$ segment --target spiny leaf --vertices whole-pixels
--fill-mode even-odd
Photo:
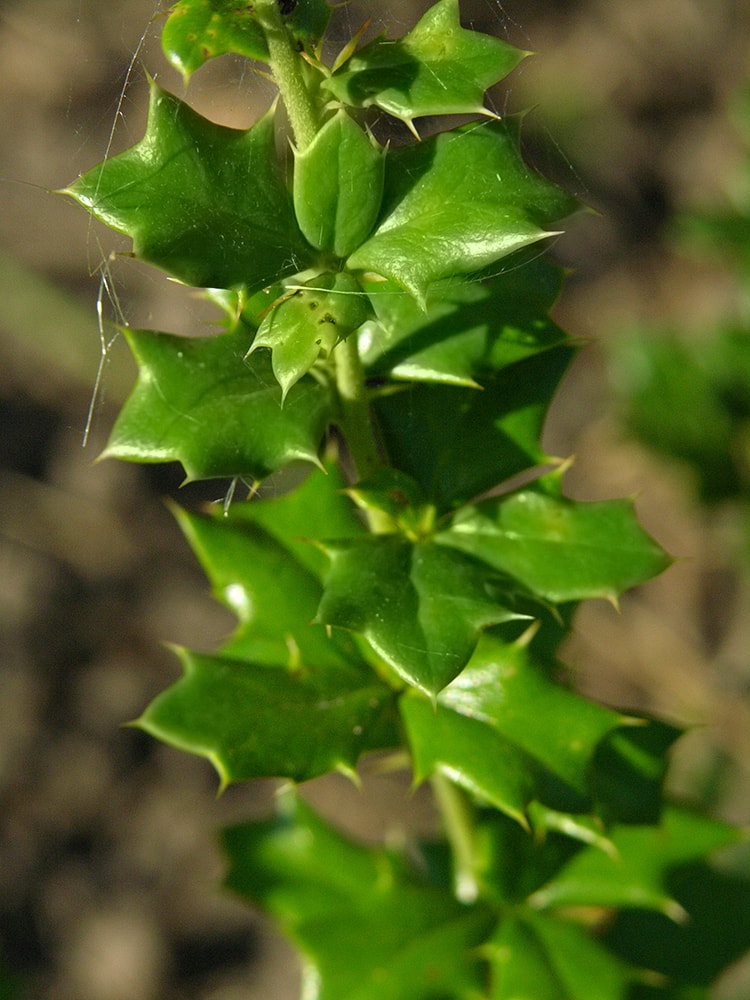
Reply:
[[[243,360],[249,343],[243,329],[215,337],[187,339],[157,332],[124,330],[140,369],[137,383],[116,422],[103,456],[143,462],[181,461],[189,479],[243,476],[257,481],[296,459],[317,463],[318,448],[333,410],[329,392],[314,380],[304,380],[292,388],[282,408],[281,390],[274,379],[269,358],[259,355],[250,362]]]
[[[371,282],[366,287],[377,318],[365,326],[359,337],[364,363],[370,375],[458,385],[475,386],[480,377],[566,341],[566,334],[547,316],[561,286],[561,272],[543,258],[509,265],[508,270],[480,282],[455,279],[436,283],[428,289],[424,310],[393,281]]]
[[[502,121],[468,125],[390,153],[387,159],[383,210],[373,235],[349,257],[349,268],[374,272],[400,283],[424,305],[429,285],[440,279],[479,271],[513,252],[549,237],[548,227],[571,213],[577,205],[572,197],[534,173],[524,164],[519,147],[520,119],[508,117]]]
[[[719,849],[738,842],[748,835],[736,828],[687,810],[672,806],[665,809],[660,826],[621,826],[612,831],[611,840],[617,852],[611,856],[597,850],[585,850],[572,859],[558,874],[532,896],[531,903],[538,908],[545,908],[577,905],[653,909],[680,922],[685,916],[683,909],[672,897],[667,886],[667,877],[672,869]]]
[[[423,874],[384,850],[359,847],[333,831],[296,797],[286,796],[281,801],[282,816],[270,822],[231,828],[224,833],[225,848],[230,860],[229,887],[273,915],[305,954],[303,993],[319,1000],[436,1000],[437,996],[465,1000],[480,995],[483,965],[477,950],[492,924],[492,916],[485,907],[459,904],[447,888],[429,883]]]
[[[456,516],[450,529],[436,536],[436,542],[467,552],[522,583],[530,592],[555,603],[600,597],[614,600],[625,590],[655,576],[669,565],[669,558],[639,524],[631,501],[576,502],[531,489],[462,509]]]
[[[414,758],[416,778],[421,781],[438,770],[477,796],[526,826],[526,809],[532,801],[545,799],[550,774],[573,790],[583,803],[590,801],[589,777],[594,755],[606,736],[626,721],[622,716],[592,703],[550,681],[530,659],[524,646],[504,643],[490,633],[484,634],[470,663],[456,679],[437,695],[437,709],[418,696],[403,697],[400,704]]]
[[[426,541],[413,543],[400,536],[370,536],[359,539],[325,543],[324,548],[332,561],[316,621],[362,634],[373,648],[404,680],[431,695],[440,690],[467,665],[483,628],[519,617],[492,594],[497,590],[497,577],[482,570],[481,564]]]
[[[482,378],[482,390],[452,386],[413,385],[402,391],[376,398],[374,403],[386,449],[394,465],[419,483],[426,497],[442,512],[461,506],[510,477],[549,460],[540,443],[542,428],[551,397],[573,355],[572,347],[560,345],[509,366]]]
[[[461,28],[458,0],[441,0],[429,9],[411,32],[398,41],[378,39],[355,54],[323,85],[341,101],[359,107],[376,106],[409,124],[417,117],[440,114],[476,114],[484,112],[483,100],[485,91],[512,71],[526,54],[499,39]]]
[[[254,291],[304,268],[310,251],[297,228],[288,191],[276,160],[272,111],[247,131],[231,129],[209,121],[152,82],[147,131],[139,144],[86,173],[64,190],[100,220],[132,238],[134,251],[140,259],[156,265],[190,285],[221,288],[242,287]]]
[[[392,691],[364,670],[358,677],[351,669],[305,667],[294,672],[231,658],[180,651],[185,676],[157,697],[137,722],[140,728],[170,745],[206,758],[216,767],[222,785],[262,777],[286,777],[300,782],[341,768],[352,772],[361,753],[396,745],[398,740],[394,719]]]

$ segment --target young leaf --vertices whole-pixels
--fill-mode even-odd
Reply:
[[[470,663],[456,679],[438,694],[436,710],[425,699],[415,696],[403,697],[400,705],[415,762],[416,777],[421,781],[437,770],[524,825],[526,806],[535,799],[543,799],[549,773],[572,789],[584,802],[590,796],[589,773],[595,753],[607,735],[626,721],[621,715],[588,701],[552,682],[530,659],[523,645],[502,643],[489,632],[482,637]]]
[[[543,422],[552,396],[573,354],[568,345],[560,345],[503,368],[499,372],[482,378],[482,390],[452,386],[414,385],[400,392],[375,398],[375,408],[386,449],[394,465],[417,481],[428,499],[442,512],[461,506],[510,477],[549,460],[540,443]]]
[[[367,300],[353,276],[344,271],[333,274],[322,274],[306,283],[307,287],[300,288],[268,313],[261,323],[249,353],[260,347],[271,348],[273,372],[282,388],[284,399],[289,390],[313,365],[318,359],[328,357],[338,342],[344,339],[365,322],[370,314]]]
[[[380,209],[384,179],[385,151],[356,124],[346,111],[341,109],[322,127],[308,147],[295,155],[293,190],[295,214],[301,230],[308,242],[317,249],[332,252],[336,257],[344,258],[362,244],[372,229]]]
[[[567,336],[547,315],[560,289],[561,271],[540,257],[482,281],[445,280],[429,287],[424,310],[393,281],[368,283],[367,289],[377,320],[366,325],[360,336],[360,346],[367,371],[370,376],[390,375],[396,378],[476,387],[481,376],[564,342]]]
[[[367,536],[359,539],[325,543],[324,548],[332,561],[316,621],[362,634],[379,655],[406,681],[431,696],[445,686],[467,665],[483,628],[519,617],[491,595],[498,588],[496,575],[484,571],[481,564],[426,541],[413,543],[400,536]]]
[[[110,227],[131,237],[136,257],[156,265],[189,285],[220,288],[243,287],[253,292],[305,267],[310,253],[295,223],[291,201],[276,160],[273,115],[272,111],[246,132],[211,123],[152,82],[147,131],[139,144],[85,173],[64,191]]]
[[[185,675],[156,698],[137,722],[140,728],[168,744],[208,759],[218,771],[222,787],[234,782],[267,777],[285,777],[300,782],[338,769],[352,772],[362,753],[398,744],[392,691],[364,670],[358,677],[353,670],[307,667],[294,672],[221,656],[211,656],[179,650]]]
[[[424,306],[429,285],[440,279],[475,272],[528,245],[552,235],[547,227],[570,214],[577,205],[574,199],[527,168],[519,149],[520,118],[506,118],[501,121],[467,125],[387,155],[383,210],[378,225],[370,238],[349,257],[348,267],[382,275],[404,286]]]
[[[182,338],[166,334],[126,329],[124,333],[139,365],[139,378],[113,429],[103,456],[142,462],[181,461],[188,479],[242,476],[259,481],[278,468],[298,459],[318,464],[318,448],[333,411],[328,389],[310,379],[296,385],[281,406],[281,391],[271,372],[270,360],[258,354],[250,363],[243,360],[248,344],[243,330],[206,338]]]
[[[463,1000],[481,995],[483,964],[477,948],[492,927],[492,915],[485,907],[460,905],[448,889],[429,883],[424,876],[384,850],[359,847],[326,826],[300,799],[287,794],[281,801],[282,815],[270,822],[231,828],[224,833],[225,848],[230,860],[228,886],[275,917],[305,954],[303,994],[321,1000],[435,1000],[443,996]]]
[[[441,0],[429,9],[411,32],[398,41],[378,39],[355,54],[323,84],[341,102],[360,107],[376,106],[408,124],[416,117],[441,114],[477,114],[485,112],[483,101],[485,91],[511,72],[525,56],[523,52],[496,38],[461,28],[458,0]]]
[[[449,530],[436,535],[436,542],[467,552],[501,572],[509,574],[535,595],[556,603],[599,597],[615,600],[620,593],[662,572],[671,562],[664,552],[639,525],[631,500],[579,503],[531,489],[502,498],[494,498],[459,511]]]

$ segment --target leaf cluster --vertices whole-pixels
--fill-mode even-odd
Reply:
[[[516,66],[524,53],[461,26],[457,0],[439,0],[403,39],[349,44],[329,65],[321,54],[330,10],[322,0],[296,3],[180,0],[164,24],[163,50],[187,78],[208,59],[229,51],[268,64],[294,121],[307,123],[285,142],[279,103],[246,131],[211,123],[153,82],[145,136],[136,146],[82,175],[64,192],[133,242],[134,255],[210,296],[223,310],[219,333],[187,339],[149,330],[124,331],[139,367],[138,380],[115,425],[104,454],[138,462],[181,462],[188,480],[214,478],[247,483],[252,496],[220,510],[175,513],[219,600],[235,614],[238,626],[214,654],[178,649],[184,675],[147,708],[138,724],[150,734],[213,762],[223,784],[267,776],[302,782],[336,770],[354,775],[360,756],[376,752],[408,755],[415,782],[431,780],[441,789],[455,851],[452,861],[442,845],[414,845],[414,857],[350,844],[291,793],[281,799],[278,818],[226,832],[231,886],[276,916],[299,945],[307,963],[305,995],[326,1000],[619,998],[700,996],[694,982],[599,931],[620,909],[679,921],[685,913],[672,875],[737,838],[736,831],[676,808],[661,810],[661,784],[676,729],[593,704],[569,688],[557,651],[580,600],[609,599],[663,571],[670,560],[638,524],[632,501],[574,502],[562,493],[563,466],[542,447],[543,420],[576,347],[550,317],[562,276],[541,250],[576,202],[528,168],[520,152],[520,118],[499,119],[484,109],[483,94]],[[397,148],[376,141],[372,114],[396,117],[413,129],[424,116],[466,114],[472,121]],[[260,482],[299,462],[310,470],[294,490],[253,495]]]

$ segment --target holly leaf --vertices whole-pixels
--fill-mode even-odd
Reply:
[[[412,542],[396,534],[324,543],[331,562],[316,620],[325,625],[361,633],[372,647],[406,682],[431,695],[443,688],[467,665],[483,628],[520,617],[494,596],[499,591],[497,575],[485,572],[480,564],[427,541]]]
[[[224,845],[230,864],[227,886],[275,918],[304,954],[302,993],[321,1000],[435,1000],[438,996],[465,1000],[481,994],[483,964],[476,947],[486,938],[493,917],[485,907],[461,905],[446,887],[434,884],[400,858],[381,849],[360,847],[329,828],[298,798],[287,793],[280,801],[280,816],[268,822],[231,828],[224,833]]]
[[[548,313],[560,290],[562,271],[540,258],[511,268],[480,283],[450,279],[430,286],[423,309],[393,281],[371,282],[366,286],[376,317],[363,328],[359,338],[363,362],[369,375],[476,387],[479,377],[564,342],[567,335],[549,318]]]
[[[506,644],[489,632],[482,637],[468,667],[437,695],[437,708],[418,695],[403,696],[400,703],[414,760],[415,776],[420,782],[438,771],[486,802],[527,827],[526,809],[532,801],[545,801],[552,775],[574,792],[580,804],[590,802],[590,772],[597,749],[611,732],[628,721],[624,716],[590,702],[550,680],[531,660],[525,647],[520,643]]]
[[[152,82],[146,135],[137,145],[89,171],[63,191],[112,228],[131,237],[135,256],[159,267],[188,284],[202,287],[259,289],[304,268],[311,252],[302,238],[295,221],[290,197],[276,159],[273,111],[248,130],[236,130],[212,123]]]
[[[458,0],[442,0],[430,8],[414,28],[401,40],[378,39],[356,53],[323,84],[342,103],[360,107],[376,106],[410,125],[413,119],[426,115],[487,113],[483,103],[485,91],[511,72],[527,54],[494,37],[461,28]]]
[[[481,270],[513,252],[553,235],[548,227],[571,213],[577,205],[572,197],[531,171],[522,159],[519,146],[520,118],[509,117],[502,120],[468,125],[390,153],[387,157],[382,215],[371,237],[349,257],[348,267],[389,277],[405,288],[424,306],[429,286],[434,281]]]
[[[301,782],[338,769],[352,773],[362,753],[397,745],[398,735],[394,723],[393,692],[368,672],[346,669],[303,667],[294,672],[222,656],[209,656],[180,649],[184,677],[157,696],[137,722],[138,727],[173,747],[207,758],[218,771],[222,787],[235,782],[259,778],[284,777]]]
[[[174,5],[162,31],[162,48],[167,59],[182,75],[186,83],[194,72],[210,59],[230,52],[256,60],[268,61],[268,50],[263,31],[254,14],[252,5],[243,0],[184,0]]]
[[[183,338],[166,334],[125,329],[124,333],[139,366],[138,381],[115,424],[103,456],[142,462],[181,461],[188,480],[242,476],[257,481],[296,459],[318,464],[318,448],[332,414],[330,394],[322,385],[308,378],[291,388],[282,408],[281,390],[274,379],[269,358],[259,355],[248,362],[243,359],[249,343],[242,329],[209,338]]]
[[[620,593],[662,572],[671,562],[664,552],[639,524],[632,501],[622,500],[582,503],[555,496],[533,488],[464,508],[457,513],[450,528],[436,536],[436,542],[473,555],[500,572],[508,574],[540,598],[556,603],[599,597],[615,601]]]
[[[517,914],[509,913],[485,947],[485,952],[490,960],[492,985],[488,997],[492,1000],[597,1000],[627,1000],[635,975],[632,969],[605,949],[582,928],[570,922],[524,911]]]
[[[676,868],[746,838],[747,834],[735,827],[675,806],[665,807],[660,825],[638,826],[623,825],[614,829],[609,836],[616,851],[609,855],[597,850],[586,849],[570,860],[560,872],[530,897],[531,906],[541,909],[558,908],[578,905],[644,909],[657,911],[678,922],[686,919],[685,911],[668,889],[668,875]]]
[[[269,54],[264,34],[252,5],[243,0],[182,0],[173,6],[162,32],[162,48],[168,60],[183,76],[186,83],[194,72],[208,60],[227,53],[231,53],[268,63]],[[287,21],[295,39],[307,49],[314,50],[324,34],[331,12],[324,0],[307,0],[295,6]]]
[[[540,442],[545,415],[552,396],[574,352],[568,345],[558,345],[483,378],[481,390],[451,386],[412,385],[402,391],[374,398],[374,404],[385,447],[394,465],[419,483],[426,497],[442,512],[458,507],[513,476],[550,460]]]

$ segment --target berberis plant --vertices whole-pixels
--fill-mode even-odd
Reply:
[[[579,601],[617,595],[662,571],[670,560],[637,522],[631,501],[573,502],[562,493],[563,464],[543,452],[541,434],[545,412],[576,348],[548,315],[561,286],[561,271],[543,256],[544,245],[577,203],[526,166],[519,148],[520,117],[500,118],[482,108],[484,92],[514,69],[525,53],[461,25],[457,0],[438,0],[403,39],[351,43],[326,62],[323,41],[331,11],[323,0],[180,0],[163,25],[163,50],[187,78],[207,60],[228,51],[268,65],[281,97],[248,131],[219,127],[152,82],[147,132],[137,145],[79,177],[65,192],[132,242],[135,256],[208,294],[223,310],[219,334],[188,339],[149,330],[124,329],[141,373],[115,425],[104,454],[136,462],[182,462],[188,480],[223,478],[250,486],[248,498],[203,513],[175,512],[217,595],[239,619],[235,633],[212,655],[180,649],[184,675],[149,706],[138,723],[150,734],[213,762],[222,785],[262,777],[287,778],[274,819],[225,831],[229,886],[277,919],[303,955],[303,995],[310,1000],[597,1000],[706,997],[709,982],[737,950],[736,938],[707,954],[695,936],[723,903],[708,853],[738,840],[738,830],[661,798],[667,756],[679,730],[593,703],[571,690],[556,653]],[[373,753],[410,765],[415,783],[432,782],[446,839],[409,845],[402,851],[355,844],[318,817],[293,786],[334,770],[355,776],[360,756]],[[419,140],[416,119],[458,115],[469,121]],[[254,493],[260,482],[294,464],[293,488]],[[392,118],[408,126],[410,141],[378,141]]]

